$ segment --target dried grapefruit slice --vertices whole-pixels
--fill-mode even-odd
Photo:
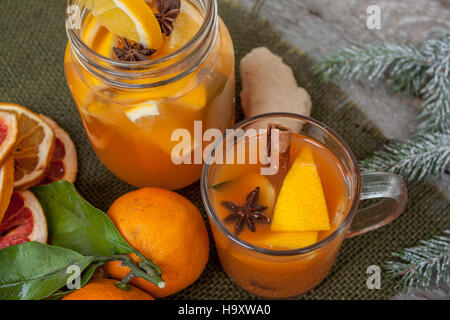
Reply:
[[[16,141],[18,128],[17,127],[17,121],[15,115],[8,113],[0,111],[0,165],[6,160],[9,154],[12,150]]]
[[[10,202],[11,196],[13,192],[14,174],[14,161],[12,156],[10,154],[0,169],[0,222],[1,222]]]
[[[55,145],[51,161],[42,179],[39,184],[42,185],[51,183],[60,180],[66,180],[72,183],[75,183],[78,168],[76,148],[68,133],[64,130],[53,120],[43,115],[39,115],[53,130],[55,134]]]
[[[39,116],[26,108],[18,105],[4,103],[0,105],[0,111],[2,111],[16,116],[18,125],[18,133],[16,143],[13,152],[15,169],[14,174],[15,178],[14,185],[15,188],[25,189],[34,185],[41,180],[50,162],[54,146],[54,133],[50,126],[43,121]]]
[[[32,192],[26,190],[13,193],[8,208],[0,225],[0,249],[10,246],[19,244],[30,241],[35,241],[43,243],[47,243],[47,226],[46,219],[41,206],[37,199]]]

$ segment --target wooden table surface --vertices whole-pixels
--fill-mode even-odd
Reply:
[[[266,0],[259,14],[267,18],[275,29],[286,39],[316,59],[339,48],[345,47],[353,43],[378,43],[389,42],[402,44],[408,42],[418,45],[433,33],[444,32],[450,32],[450,1],[442,0],[291,0]],[[354,83],[342,81],[339,84],[388,138],[396,140],[407,140],[417,123],[416,118],[420,110],[421,101],[410,97],[404,94],[390,94],[383,83]],[[369,30],[366,23],[368,16],[367,11],[368,5],[379,5],[381,15],[381,30]],[[444,193],[450,196],[450,177],[447,173],[443,178],[435,182]],[[257,0],[236,0],[248,8],[252,8]]]

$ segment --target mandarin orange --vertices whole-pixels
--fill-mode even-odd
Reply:
[[[197,280],[207,263],[209,254],[209,239],[203,219],[198,209],[189,200],[174,192],[156,188],[145,188],[127,194],[116,200],[109,209],[108,214],[126,241],[133,247],[138,250],[146,257],[150,259],[162,269],[162,277],[167,285],[162,289],[139,277],[133,278],[130,283],[148,292],[155,297],[164,297],[175,293],[185,288]],[[105,272],[111,277],[118,279],[123,279],[129,271],[128,267],[120,266],[119,262],[110,262],[105,265]],[[140,260],[136,256],[130,255],[135,263]]]
[[[68,294],[61,299],[64,300],[154,300],[154,298],[147,293],[140,289],[132,286],[130,286],[130,290],[128,291],[123,290],[117,287],[117,280],[109,279],[95,279],[90,282],[80,289]]]

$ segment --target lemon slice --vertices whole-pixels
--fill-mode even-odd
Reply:
[[[163,43],[163,36],[158,22],[153,12],[144,0],[94,0],[90,4],[92,15],[104,26],[111,32],[118,36],[127,38],[140,43],[146,48],[157,49],[161,47]]]

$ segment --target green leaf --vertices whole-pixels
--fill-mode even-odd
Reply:
[[[94,263],[88,266],[81,276],[80,287],[84,287],[89,281],[92,277],[97,268],[105,264],[105,262],[97,262],[99,263]],[[51,295],[51,298],[55,299],[55,300],[60,298],[61,297],[77,290],[78,289],[70,289],[72,290],[68,290],[56,292]]]
[[[0,300],[34,300],[46,298],[57,290],[66,285],[67,280],[72,274],[66,272],[68,267],[74,265],[79,267],[82,272],[92,261],[94,257],[86,257],[67,249],[48,245],[36,242],[28,242],[23,244],[11,246],[0,250]]]
[[[53,244],[59,246],[70,249],[82,254],[96,257],[132,253],[136,251],[126,242],[118,231],[113,223],[105,213],[94,207],[80,196],[73,185],[66,181],[59,181],[54,183],[42,186],[32,188],[32,192],[36,195],[42,206],[48,222],[49,234]]]
[[[59,181],[48,185],[32,188],[33,193],[38,197],[47,218],[49,233],[53,244],[76,251],[84,255],[94,256],[96,262],[103,261],[119,260],[128,265],[135,275],[145,279],[161,287],[165,285],[161,278],[161,271],[159,267],[128,244],[123,238],[107,215],[91,205],[80,196],[73,185],[66,181]],[[134,265],[126,254],[134,253],[142,260],[138,266]]]

